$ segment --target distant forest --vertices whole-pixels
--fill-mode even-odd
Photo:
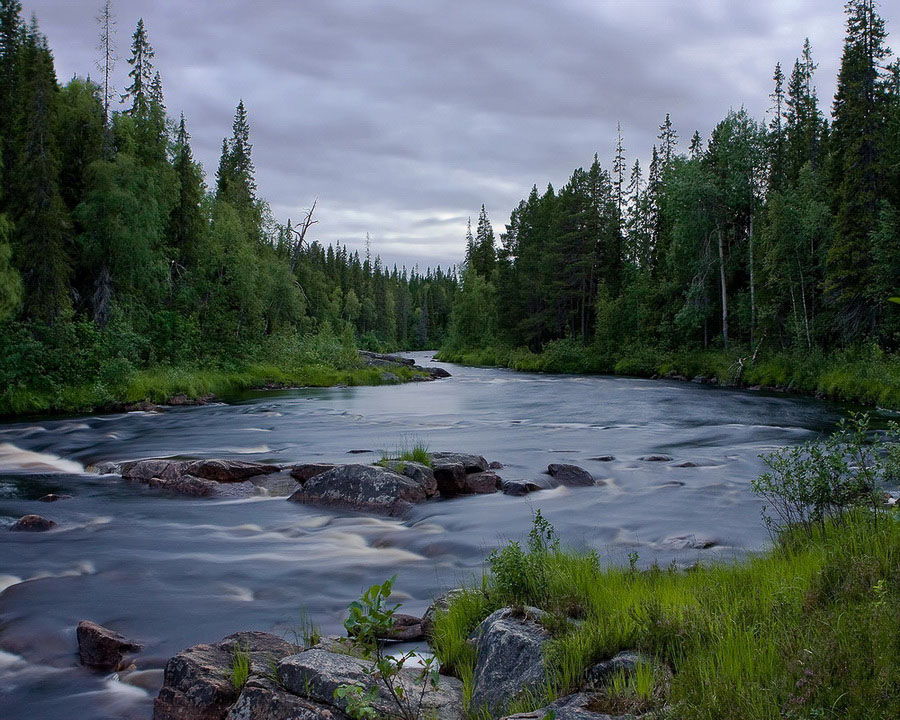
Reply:
[[[561,189],[534,187],[513,211],[505,232],[496,241],[484,210],[469,240],[461,293],[455,304],[449,351],[503,344],[538,352],[564,344],[583,346],[581,369],[610,370],[629,353],[714,349],[757,355],[771,350],[805,353],[853,348],[876,354],[900,350],[900,306],[888,300],[900,294],[900,61],[890,58],[884,21],[872,0],[852,0],[846,4],[847,27],[836,95],[827,117],[814,90],[816,65],[808,39],[791,68],[775,64],[767,124],[740,110],[730,111],[705,140],[696,131],[684,141],[666,114],[646,173],[637,160],[629,165],[620,132],[610,173],[596,156],[587,170],[578,168]]]
[[[203,170],[192,156],[188,124],[167,115],[161,78],[154,68],[154,53],[143,21],[139,21],[131,39],[127,88],[121,98],[109,89],[111,5],[103,4],[100,19],[100,81],[76,77],[62,86],[57,82],[51,51],[35,20],[25,24],[18,0],[0,0],[0,152],[3,158],[0,209],[0,393],[42,382],[49,375],[58,383],[83,382],[113,364],[126,374],[131,368],[180,363],[232,364],[270,354],[272,343],[290,346],[293,339],[322,333],[375,349],[433,347],[442,343],[457,283],[454,271],[386,269],[379,258],[304,240],[304,229],[316,221],[308,208],[297,225],[276,223],[266,203],[257,196],[248,114],[242,102],[238,104],[230,136],[224,140],[213,187],[206,187]]]

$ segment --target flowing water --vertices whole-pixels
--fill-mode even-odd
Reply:
[[[749,483],[762,469],[759,453],[804,440],[835,426],[841,409],[819,401],[720,389],[687,383],[604,377],[550,376],[451,366],[452,378],[431,383],[379,387],[310,389],[257,393],[204,407],[0,424],[0,718],[149,718],[166,659],[185,647],[251,628],[291,636],[308,617],[324,633],[340,632],[345,608],[367,586],[395,574],[404,612],[421,613],[435,594],[480,575],[486,555],[498,544],[527,534],[534,509],[540,508],[567,545],[594,549],[610,562],[623,563],[636,551],[642,565],[731,559],[764,547],[768,539]],[[366,462],[416,442],[435,450],[469,451],[503,463],[505,479],[539,477],[549,463],[572,463],[586,468],[606,484],[590,488],[560,488],[520,498],[500,494],[429,501],[400,521],[299,505],[278,497],[227,500],[175,497],[87,469],[94,463],[149,457],[229,457],[270,462]],[[137,671],[125,677],[79,667],[74,627],[84,618],[109,626],[144,644]],[[52,518],[58,526],[46,533],[3,533],[17,518],[31,512]],[[49,505],[35,500],[50,491],[74,496]],[[671,454],[673,462],[639,461],[647,454]],[[591,460],[613,454],[614,462]],[[422,364],[431,354],[413,354]]]

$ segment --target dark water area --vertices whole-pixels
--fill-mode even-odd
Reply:
[[[448,366],[454,377],[436,382],[382,387],[311,389],[258,393],[204,407],[0,424],[0,718],[149,718],[166,659],[191,644],[215,641],[237,630],[265,630],[291,637],[306,616],[325,633],[339,632],[346,607],[364,587],[395,574],[404,612],[422,613],[435,594],[481,575],[485,556],[500,543],[525,536],[538,507],[569,546],[594,549],[610,563],[627,563],[628,553],[638,552],[641,565],[728,561],[764,547],[768,541],[749,483],[762,471],[758,454],[829,431],[841,417],[841,408],[815,400],[720,389],[686,383],[605,377],[553,376]],[[414,442],[435,450],[473,452],[502,463],[504,479],[539,477],[549,463],[574,463],[606,482],[593,488],[560,488],[520,498],[497,494],[427,502],[402,519],[386,519],[299,505],[271,495],[233,500],[177,498],[88,469],[93,463],[151,457],[226,457],[269,462],[370,462]],[[101,623],[145,644],[134,673],[117,675],[79,667],[74,627],[84,618]],[[51,518],[59,525],[45,534],[4,532],[19,517],[31,512]],[[36,499],[50,491],[74,496],[47,505]],[[639,460],[648,454],[672,455],[671,463]],[[418,363],[430,362],[431,353],[416,353]],[[604,454],[616,456],[610,463],[591,460]]]

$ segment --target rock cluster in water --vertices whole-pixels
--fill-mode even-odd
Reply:
[[[430,465],[399,459],[387,459],[375,464],[304,463],[285,466],[225,459],[181,460],[152,458],[116,464],[104,463],[97,468],[100,472],[120,474],[122,478],[178,494],[196,497],[247,496],[259,493],[287,496],[292,502],[401,517],[413,506],[438,497],[445,498],[502,492],[511,495],[521,495],[562,485],[577,487],[604,485],[603,480],[595,480],[589,472],[575,465],[551,464],[546,474],[553,478],[519,479],[504,479],[496,471],[504,468],[500,462],[488,462],[483,456],[457,452],[434,452],[429,455]]]

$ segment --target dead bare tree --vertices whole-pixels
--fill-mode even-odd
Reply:
[[[309,209],[305,214],[304,218],[299,225],[295,227],[291,226],[291,222],[288,218],[288,228],[291,233],[296,236],[296,241],[292,240],[291,257],[291,270],[294,272],[298,263],[304,241],[307,232],[311,226],[320,222],[313,217],[318,198],[316,198]]]

